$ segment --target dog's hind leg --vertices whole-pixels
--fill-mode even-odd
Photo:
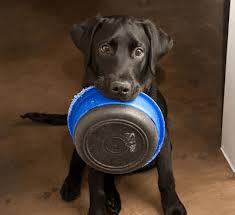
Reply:
[[[28,112],[30,113],[26,113],[23,115],[20,116],[24,119],[26,118],[30,119],[35,122],[45,123],[53,125],[67,125],[67,114],[50,114],[42,113],[32,112]]]
[[[74,149],[72,157],[70,164],[69,172],[67,176],[64,181],[64,182],[60,191],[61,196],[63,200],[68,202],[74,200],[79,196],[81,187],[82,177],[83,171],[86,165],[82,159],[80,157],[75,149]]]

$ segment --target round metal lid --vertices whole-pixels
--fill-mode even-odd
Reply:
[[[153,157],[158,145],[158,134],[155,125],[149,116],[142,111],[130,106],[115,104],[113,105],[107,105],[94,108],[81,118],[75,129],[74,143],[79,154],[84,161],[89,165],[94,168],[107,173],[118,174],[122,174],[134,171],[146,165],[151,158]]]

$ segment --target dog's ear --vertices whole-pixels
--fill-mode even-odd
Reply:
[[[157,61],[161,58],[171,50],[173,46],[173,39],[166,33],[161,29],[156,27],[154,23],[152,21],[148,20],[144,20],[142,23],[145,31],[149,39],[150,43],[149,63],[150,69],[153,75],[154,74],[155,76],[156,72],[157,66]]]
[[[91,55],[91,51],[93,38],[96,31],[102,22],[103,20],[103,18],[99,15],[95,17],[87,20],[79,24],[74,24],[72,27],[70,34],[73,41],[77,48],[81,50],[85,56],[86,65],[88,65],[90,61]]]

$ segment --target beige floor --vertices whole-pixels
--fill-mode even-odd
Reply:
[[[76,214],[85,215],[89,204],[86,179],[83,187],[81,197],[73,203],[66,203],[61,200],[58,191],[67,172],[68,163],[72,148],[72,144],[66,127],[51,127],[20,120],[19,115],[28,111],[35,111],[65,113],[74,94],[80,89],[82,65],[82,56],[73,45],[69,37],[68,31],[71,24],[98,13],[106,14],[128,14],[149,17],[159,24],[174,37],[176,45],[172,53],[164,60],[163,64],[166,71],[166,79],[161,87],[168,101],[171,119],[171,127],[174,146],[174,169],[178,192],[190,215],[235,215],[235,178],[224,159],[220,151],[220,135],[223,79],[224,75],[223,68],[223,13],[224,9],[223,0],[198,0],[164,1],[148,0],[112,1],[104,0],[90,1],[48,1],[44,0],[20,1],[13,0],[0,3],[0,95],[1,99],[0,112],[0,215],[71,215]],[[117,181],[122,200],[122,215],[141,215],[162,214],[157,181],[156,170],[150,172],[131,176],[120,177]]]

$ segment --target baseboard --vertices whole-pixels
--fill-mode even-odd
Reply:
[[[220,148],[223,154],[229,165],[234,173],[235,173],[235,164],[232,163],[229,157],[226,153],[223,148],[223,146]]]

